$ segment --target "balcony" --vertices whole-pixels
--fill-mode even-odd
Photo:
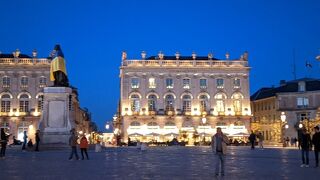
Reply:
[[[248,63],[247,61],[233,60],[186,60],[124,60],[122,66],[127,67],[151,67],[149,66],[156,67],[194,67],[198,68],[211,67],[248,67]]]

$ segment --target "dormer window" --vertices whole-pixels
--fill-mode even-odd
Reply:
[[[307,91],[306,90],[305,83],[306,82],[302,81],[298,83],[298,91],[301,92]]]

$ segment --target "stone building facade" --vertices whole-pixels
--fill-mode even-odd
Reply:
[[[120,87],[121,89],[119,114],[115,124],[118,125],[117,133],[121,136],[123,141],[127,142],[129,136],[131,140],[148,141],[155,141],[159,142],[168,141],[175,137],[180,141],[188,142],[191,145],[203,140],[209,140],[211,135],[215,133],[216,127],[220,127],[231,137],[240,137],[246,135],[250,129],[250,120],[251,114],[249,88],[249,75],[248,54],[244,53],[239,59],[230,60],[228,52],[224,60],[216,59],[211,53],[206,56],[197,56],[195,52],[190,56],[182,56],[178,53],[173,56],[166,56],[161,52],[156,56],[147,57],[145,52],[141,53],[142,59],[127,59],[127,54],[123,51],[122,58],[122,64],[120,68]]]
[[[264,135],[266,142],[275,143],[283,142],[283,139],[288,137],[291,141],[291,138],[297,138],[302,126],[305,127],[310,133],[313,127],[320,124],[320,119],[319,115],[320,111],[320,80],[318,79],[304,78],[286,82],[287,81],[282,80],[279,87],[263,88],[260,89],[251,96],[251,105],[253,113],[253,117],[251,123],[253,131],[260,132]]]
[[[31,55],[21,54],[18,49],[11,54],[0,54],[0,109],[0,128],[7,128],[10,134],[20,140],[23,140],[23,132],[27,131],[29,139],[34,139],[35,132],[38,128],[38,125],[42,111],[43,105],[43,88],[54,84],[50,80],[49,76],[50,72],[50,66],[51,58],[37,58],[37,51],[33,51]],[[73,92],[70,98],[70,108],[72,108],[76,121],[75,123],[77,130],[89,133],[90,129],[89,125],[91,120],[85,117],[86,112],[79,107],[79,103],[77,89],[73,87]],[[12,140],[11,136],[10,140]]]

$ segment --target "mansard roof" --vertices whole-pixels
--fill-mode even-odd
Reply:
[[[0,58],[14,58],[13,54],[0,54]],[[31,58],[29,55],[23,54],[19,54],[19,58]]]
[[[250,100],[253,101],[261,99],[263,99],[271,97],[276,96],[277,92],[278,93],[299,92],[299,85],[298,87],[299,82],[305,82],[306,90],[307,91],[316,91],[320,90],[320,79],[306,78],[303,78],[299,79],[286,82],[283,82],[279,87],[275,87],[267,88],[265,87],[260,89],[252,95],[251,94]]]

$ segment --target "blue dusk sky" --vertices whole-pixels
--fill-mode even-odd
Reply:
[[[121,51],[126,50],[129,58],[140,58],[141,51],[145,50],[148,55],[156,55],[161,50],[166,55],[173,55],[177,50],[183,55],[191,55],[193,50],[199,55],[207,55],[209,51],[214,53],[215,57],[223,59],[226,52],[230,53],[231,59],[239,57],[245,51],[249,51],[249,63],[252,68],[250,74],[250,95],[262,87],[278,86],[280,79],[293,80],[293,58],[296,62],[296,70],[297,78],[309,77],[320,78],[320,66],[315,57],[320,54],[320,0],[314,0],[203,0],[93,0],[89,1],[57,0],[0,0],[0,52],[5,53],[11,53],[18,47],[22,53],[30,55],[33,49],[37,49],[40,57],[47,57],[56,43],[60,43],[66,60],[69,79],[72,85],[78,88],[81,106],[89,108],[93,115],[93,119],[102,131],[107,120],[111,120],[113,115],[116,111],[119,98],[119,68],[121,61]],[[308,70],[305,65],[307,60],[314,66]]]

